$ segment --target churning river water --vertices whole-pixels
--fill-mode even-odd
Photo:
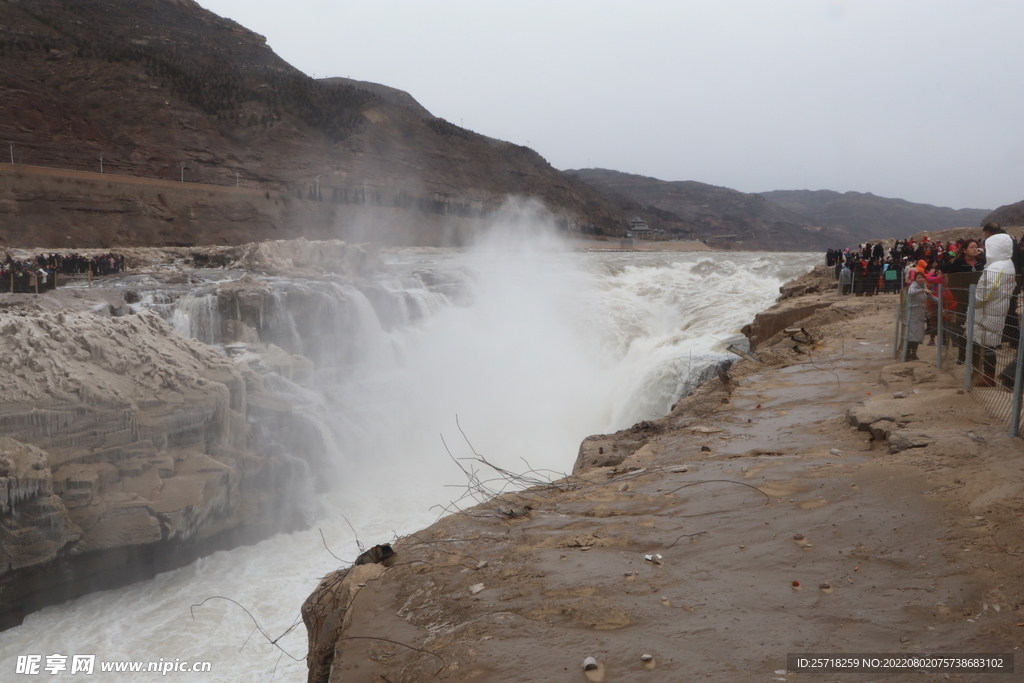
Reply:
[[[359,319],[317,346],[344,358],[308,388],[282,382],[279,389],[320,424],[337,461],[340,480],[331,492],[310,501],[311,529],[273,537],[255,545],[216,553],[183,568],[125,588],[97,593],[30,615],[23,625],[0,634],[0,680],[15,680],[18,655],[42,654],[40,674],[24,679],[114,681],[186,680],[224,682],[305,681],[306,633],[299,617],[300,605],[326,573],[358,555],[355,532],[366,547],[430,525],[463,490],[464,477],[450,458],[470,455],[469,445],[492,461],[513,470],[542,469],[570,473],[581,439],[664,415],[709,367],[729,357],[720,343],[776,300],[779,285],[811,269],[820,254],[680,252],[568,253],[553,246],[513,242],[457,253],[387,253],[385,270],[374,277],[378,285],[406,302],[387,320],[380,320],[367,299],[358,300]],[[103,673],[100,662],[161,662],[210,662],[207,673]],[[202,338],[204,325],[193,306],[164,312],[179,331]],[[69,673],[73,655],[96,655],[94,674]],[[49,655],[67,656],[68,670],[52,674],[44,670]],[[338,296],[361,298],[356,288],[312,284],[337,290]],[[255,627],[278,641],[274,647]],[[280,286],[312,286],[281,281]]]

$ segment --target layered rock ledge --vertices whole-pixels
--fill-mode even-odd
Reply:
[[[676,405],[668,417],[583,441],[572,477],[493,499],[394,543],[393,567],[338,571],[325,578],[317,592],[318,618],[309,620],[309,681],[476,681],[529,682],[545,680],[798,680],[804,675],[786,672],[788,652],[903,653],[1012,652],[1024,644],[1024,568],[1019,560],[1024,551],[1024,448],[953,382],[926,361],[894,363],[891,349],[893,296],[839,299],[820,272],[793,284],[801,291],[762,316],[756,352]],[[936,680],[935,675],[904,671],[871,675],[874,681]]]
[[[0,294],[0,371],[0,563],[0,629],[16,625],[31,611],[93,591],[123,585],[187,563],[202,555],[305,525],[311,513],[307,501],[329,466],[320,427],[292,407],[281,387],[309,384],[321,349],[283,331],[288,298],[317,297],[322,284],[280,293],[255,273],[220,285],[197,286],[187,270],[152,266],[182,257],[182,251],[135,250],[129,255],[136,273],[146,273],[156,286],[184,285],[175,295],[205,309],[207,343],[180,335],[154,311],[131,306],[142,296],[132,289],[93,282],[94,288],[61,288],[44,296]],[[187,251],[193,261],[217,257],[225,264],[259,273],[315,275],[335,288],[358,281],[359,272],[375,266],[375,251],[334,241],[322,243],[299,240]],[[319,309],[311,304],[302,308],[314,316]]]

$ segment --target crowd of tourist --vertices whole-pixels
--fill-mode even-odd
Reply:
[[[909,269],[925,273],[932,285],[938,274],[983,271],[986,263],[983,240],[967,238],[947,242],[933,241],[926,236],[917,242],[912,238],[897,240],[887,249],[883,243],[867,243],[857,247],[840,250],[830,249],[826,251],[826,265],[835,268],[835,276],[843,286],[840,291],[847,294],[873,294],[881,292],[894,293],[914,282]],[[1021,251],[1024,246],[1024,238],[1013,244],[1013,261],[1018,275],[1022,272]],[[1006,234],[1000,227],[994,227],[991,233],[986,229],[986,234]]]
[[[124,269],[125,260],[123,255],[112,253],[90,256],[73,253],[67,255],[56,253],[39,253],[33,261],[23,262],[48,271],[69,275],[74,274],[86,274],[91,271],[93,275],[105,275],[120,272]],[[15,263],[8,254],[5,265]]]
[[[87,256],[76,253],[66,254],[55,253],[42,253],[29,260],[14,260],[9,253],[4,260],[0,262],[0,292],[32,292],[53,289],[56,285],[58,275],[72,275],[91,274],[96,277],[120,272],[124,270],[125,260],[123,255],[109,253],[93,256]]]
[[[997,386],[995,353],[1004,343],[1016,348],[1020,334],[1019,299],[1024,279],[1024,236],[1019,242],[1006,233],[997,222],[983,227],[984,239],[964,238],[948,242],[932,241],[926,236],[919,240],[898,240],[887,248],[883,243],[867,244],[851,249],[826,251],[826,264],[834,269],[841,293],[867,297],[882,292],[896,293],[906,288],[908,306],[906,324],[907,360],[916,360],[919,346],[928,335],[930,346],[935,344],[938,321],[941,317],[947,332],[946,339],[958,349],[957,363],[964,364],[967,345],[965,318],[969,285],[976,285],[974,331],[971,335],[974,349],[973,364],[977,371],[976,385]]]

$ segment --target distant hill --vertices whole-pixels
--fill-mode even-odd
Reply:
[[[346,79],[314,80],[292,67],[270,50],[262,36],[200,7],[194,0],[8,0],[0,2],[0,142],[0,161],[12,153],[14,164],[98,172],[102,163],[104,173],[277,191],[283,204],[270,213],[257,204],[239,205],[223,221],[251,227],[249,239],[295,237],[308,227],[279,217],[322,215],[317,234],[349,238],[354,219],[348,207],[360,205],[364,239],[375,235],[363,214],[377,206],[387,210],[387,220],[417,225],[429,213],[418,243],[444,243],[452,235],[436,217],[452,215],[467,223],[485,216],[512,195],[541,199],[566,229],[578,227],[590,233],[621,234],[633,213],[677,233],[687,226],[632,199],[610,199],[575,178],[566,177],[529,148],[480,135],[432,115],[407,93],[385,86]],[[11,185],[0,186],[0,241],[63,245],[76,239],[75,226],[86,226],[97,239],[137,239],[144,243],[171,232],[179,245],[210,238],[209,226],[200,226],[184,204],[171,210],[120,187],[112,176],[110,185],[91,183],[89,193],[27,194]],[[307,211],[289,205],[313,199],[323,200],[331,210]],[[121,225],[115,237],[102,232],[113,215]]]
[[[780,190],[760,193],[767,199],[789,210],[807,217],[816,224],[844,229],[855,237],[855,243],[874,239],[906,237],[916,233],[977,226],[988,213],[989,209],[954,209],[877,196],[870,193],[798,190]]]
[[[596,188],[620,194],[653,207],[670,212],[692,226],[698,237],[741,243],[744,249],[822,250],[840,243],[844,245],[853,239],[852,235],[840,229],[824,228],[807,217],[783,207],[757,194],[750,194],[693,181],[669,181],[604,169],[579,169],[566,171]]]
[[[1016,226],[1024,226],[1024,200],[1013,204],[1001,206],[989,214],[982,218],[980,224],[983,225],[989,222],[994,221],[999,222],[1003,227]]]
[[[669,181],[603,169],[566,170],[596,188],[621,194],[643,203],[675,214],[682,220],[693,225],[697,234],[705,237],[741,240],[747,248],[822,249],[847,246],[875,239],[906,237],[917,233],[980,225],[989,213],[986,209],[953,209],[881,197],[868,193],[800,190],[794,191],[775,191],[752,194],[692,181]],[[1005,206],[1009,220],[1024,213]]]

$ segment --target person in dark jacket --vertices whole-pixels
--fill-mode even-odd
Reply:
[[[946,273],[949,274],[967,272],[979,272],[984,270],[986,260],[981,251],[979,240],[972,238],[965,241],[961,248],[960,255],[947,266]]]
[[[972,276],[959,274],[981,273],[984,269],[986,261],[985,257],[982,253],[979,240],[970,237],[962,243],[957,258],[947,265],[946,274],[953,276],[951,283],[958,301],[955,314],[949,327],[950,337],[957,351],[957,364],[965,363],[966,344],[965,329],[968,301],[967,288],[971,282],[976,282],[978,275]]]

